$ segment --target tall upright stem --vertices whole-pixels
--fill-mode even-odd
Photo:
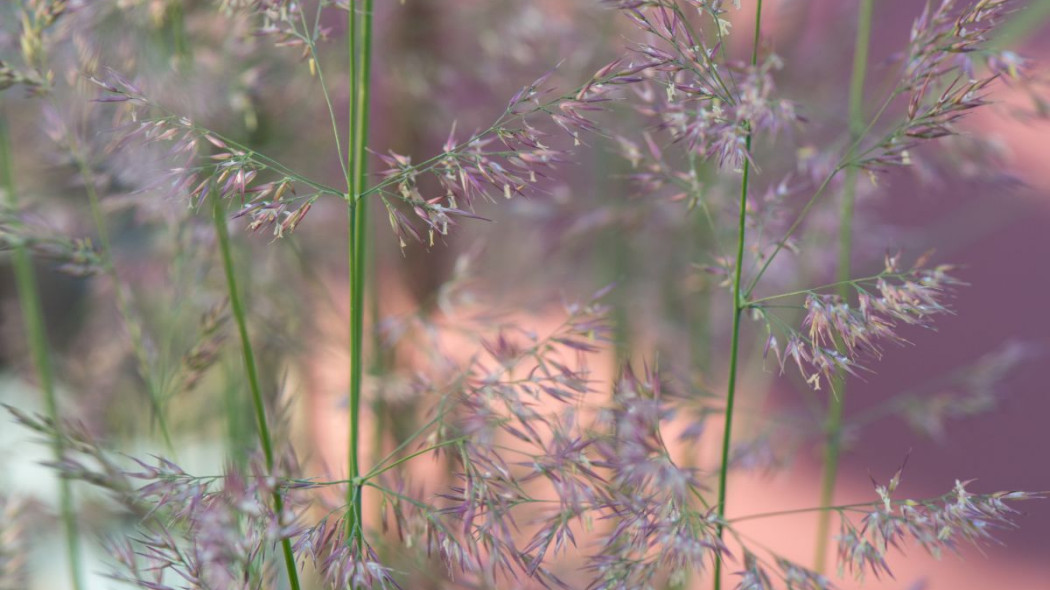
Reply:
[[[175,450],[164,413],[160,392],[153,378],[142,325],[135,316],[131,308],[131,303],[116,268],[114,255],[107,222],[95,184],[94,175],[74,133],[70,132],[67,136],[71,154],[83,179],[91,213],[102,253],[101,262],[104,270],[113,284],[114,296],[118,310],[130,337],[132,350],[136,360],[139,374],[145,385],[152,413],[167,448],[171,453]]]
[[[15,275],[15,280],[29,348],[40,389],[43,394],[48,417],[57,424],[59,417],[58,403],[54,385],[54,372],[46,332],[46,325],[37,281],[29,253],[22,242],[18,241],[13,248],[12,259]],[[77,590],[83,589],[81,560],[78,540],[79,537],[70,479],[59,478],[59,509],[65,535],[67,559],[69,563],[72,589]],[[10,138],[4,113],[0,111],[0,185],[6,194],[6,204],[14,213],[17,209],[17,195],[14,177]],[[55,461],[62,461],[64,447],[60,437],[56,435],[51,443]]]
[[[746,306],[742,290],[743,261],[746,238],[747,201],[751,166],[749,158],[744,159],[739,206],[737,245],[733,279],[733,316],[730,359],[725,416],[718,485],[717,515],[718,519],[717,531],[719,539],[723,537],[726,508],[727,484],[734,408],[739,357],[741,320]],[[761,28],[762,0],[757,0],[756,9],[751,65],[757,65]],[[714,590],[721,590],[722,560],[720,556],[715,560],[714,575]],[[748,124],[746,143],[746,149],[749,155],[752,147],[752,131]]]
[[[218,194],[213,194],[213,219],[221,254],[231,308],[237,327],[241,343],[242,356],[249,383],[260,442],[263,450],[268,473],[272,473],[275,463],[272,440],[270,433],[260,386],[254,352],[247,329],[246,311],[238,289],[228,231],[225,210]],[[281,544],[289,583],[292,590],[299,590],[300,586],[295,559],[289,538],[281,538]],[[284,510],[283,499],[279,490],[275,490],[272,495],[274,510],[279,520],[283,518]]]
[[[852,163],[858,142],[865,130],[863,106],[863,94],[870,41],[873,7],[873,0],[861,0],[854,51],[849,98],[849,136],[850,152],[845,160]],[[829,402],[825,426],[826,430],[820,503],[821,508],[832,505],[841,453],[842,420],[846,393],[846,373],[840,369],[835,376],[835,386]],[[851,165],[846,168],[844,175],[843,199],[841,204],[839,226],[839,247],[836,280],[839,284],[838,294],[844,301],[850,296],[851,261],[853,238],[853,223],[857,168]],[[814,568],[818,573],[824,573],[827,565],[827,556],[832,514],[828,509],[819,512]]]
[[[348,515],[346,520],[348,537],[362,550],[364,545],[361,472],[359,443],[361,437],[360,418],[363,351],[364,290],[367,272],[367,212],[366,201],[362,196],[366,189],[367,180],[366,149],[368,137],[373,0],[352,0],[348,17],[348,48],[351,82],[349,143],[347,188],[349,239],[348,258],[350,282],[350,318],[349,322],[350,342],[349,445],[348,467],[350,484],[347,491]]]

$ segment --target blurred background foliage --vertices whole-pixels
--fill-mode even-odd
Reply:
[[[0,211],[0,249],[28,248],[39,283],[61,414],[83,423],[114,447],[134,453],[171,454],[200,473],[216,472],[255,449],[254,426],[232,328],[209,215],[164,191],[165,150],[125,143],[113,129],[114,113],[89,77],[116,70],[175,113],[286,163],[305,175],[339,187],[340,164],[332,148],[325,104],[298,47],[276,47],[232,1],[113,0],[69,3],[68,13],[43,32],[41,62],[27,61],[20,7],[45,3],[8,1],[0,5],[0,60],[28,75],[53,77],[53,92],[34,97],[32,79],[1,94],[17,197]],[[936,331],[907,332],[914,345],[894,350],[851,388],[843,496],[866,498],[868,472],[885,480],[910,453],[905,482],[912,494],[938,493],[959,476],[1006,488],[1047,489],[1044,418],[1050,407],[1043,379],[1050,325],[1045,301],[1050,285],[1043,253],[1050,251],[1050,176],[1045,165],[1050,135],[1039,98],[1008,89],[994,113],[967,123],[965,134],[914,154],[914,165],[860,184],[855,264],[860,276],[881,269],[885,252],[902,250],[910,260],[933,248],[937,260],[957,264],[968,286],[957,293],[955,315],[939,320]],[[696,168],[705,204],[691,203],[673,190],[646,191],[630,178],[635,171],[616,138],[592,135],[529,196],[478,204],[479,220],[464,220],[433,244],[398,244],[378,206],[370,223],[372,278],[368,389],[374,413],[395,434],[410,431],[412,352],[389,343],[408,317],[428,318],[466,290],[505,313],[542,325],[561,301],[578,300],[609,284],[618,360],[657,362],[682,391],[716,394],[724,381],[729,324],[723,248],[734,238],[734,186],[703,163]],[[377,3],[371,151],[402,153],[418,163],[439,152],[453,126],[464,134],[487,127],[522,86],[553,69],[552,85],[572,89],[622,51],[628,27],[614,12],[590,0],[410,0]],[[264,389],[283,420],[278,430],[317,469],[343,464],[338,446],[345,393],[345,205],[321,200],[293,233],[277,238],[267,228],[247,233],[245,219],[233,219],[236,260],[251,316]],[[838,0],[771,1],[766,41],[785,64],[777,86],[811,121],[759,147],[754,225],[776,227],[798,202],[787,182],[816,170],[845,125],[855,3]],[[739,459],[754,470],[787,464],[816,478],[820,398],[761,354],[766,334],[749,327]],[[50,548],[59,545],[53,476],[37,464],[48,450],[5,419],[0,430],[0,491],[30,498],[31,588],[64,587]],[[0,274],[0,402],[43,411],[7,256]],[[772,270],[771,283],[782,290],[833,282],[837,208],[829,200],[807,223],[798,256]],[[878,1],[872,47],[872,93],[880,89],[922,3],[910,0]],[[93,540],[130,525],[100,494],[78,485],[78,510],[89,573],[104,569]],[[1001,33],[1001,43],[1038,59],[1050,54],[1050,2],[1034,0]],[[1033,564],[1050,551],[1050,508],[1036,505],[1020,530],[1003,533],[1013,563]],[[342,23],[334,13],[319,51],[340,114],[347,109]],[[638,137],[646,121],[616,105],[602,116]],[[748,50],[745,35],[731,36],[727,51],[742,58]],[[93,211],[88,186],[97,191],[99,211]],[[733,26],[746,30],[747,7]],[[91,573],[92,587],[110,587]]]

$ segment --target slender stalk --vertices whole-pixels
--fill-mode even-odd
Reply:
[[[722,257],[724,252],[721,246],[717,229],[706,198],[702,193],[699,182],[705,173],[695,153],[689,153],[690,168],[695,183],[687,187],[697,203],[697,212],[695,230],[692,234],[696,240],[694,247],[698,247],[701,253],[713,251]],[[709,373],[711,368],[711,345],[710,316],[711,290],[705,286],[700,292],[697,312],[692,321],[695,327],[691,331],[695,354],[698,358],[698,367],[702,374]]]
[[[364,548],[362,489],[359,442],[361,437],[360,418],[363,347],[364,293],[367,265],[367,201],[363,198],[367,181],[366,150],[368,135],[373,0],[352,0],[348,18],[348,49],[351,79],[349,156],[347,186],[349,238],[348,258],[350,281],[350,310],[349,329],[350,335],[349,450],[348,462],[350,484],[347,493],[349,509],[347,520],[347,535],[361,552]]]
[[[160,392],[152,375],[149,359],[144,342],[143,327],[132,312],[130,302],[116,269],[108,225],[94,181],[94,175],[80,149],[77,139],[73,133],[67,133],[71,155],[77,166],[84,183],[89,201],[89,205],[102,253],[101,262],[104,270],[112,282],[117,307],[130,337],[132,349],[135,356],[139,373],[146,386],[148,399],[155,420],[168,450],[174,454],[175,450],[163,410]]]
[[[803,514],[808,514],[816,512],[827,512],[832,511],[837,512],[854,511],[863,508],[868,508],[872,507],[872,502],[835,506],[802,508],[760,513],[750,514],[732,519],[728,522],[735,524],[741,522],[762,519]]]
[[[849,100],[849,129],[851,146],[856,146],[865,131],[863,106],[864,90],[872,24],[873,0],[861,0],[854,51]],[[824,448],[823,471],[819,506],[826,507],[832,505],[841,453],[842,423],[846,392],[847,374],[840,368],[835,375],[836,385],[829,400],[825,426],[826,436]],[[838,295],[845,301],[850,295],[851,260],[853,240],[853,221],[856,191],[857,167],[850,164],[845,170],[843,199],[841,204],[839,226],[839,247],[837,271]],[[818,521],[814,568],[819,573],[824,573],[827,566],[828,543],[830,538],[832,511],[825,510],[820,512]],[[847,161],[852,161],[856,147],[852,147]]]
[[[246,311],[237,286],[225,211],[221,201],[217,194],[213,194],[213,221],[218,238],[231,308],[237,327],[241,343],[242,354],[252,399],[260,442],[263,450],[268,472],[272,473],[275,462],[271,435],[269,429],[252,345],[247,330]],[[296,563],[289,538],[282,538],[281,543],[289,583],[292,590],[300,590]],[[272,496],[275,511],[279,519],[283,518],[283,499],[279,491],[275,490]]]
[[[748,308],[778,307],[765,305],[765,302],[815,293],[830,289],[835,288],[839,294],[850,292],[850,287],[859,288],[865,283],[869,283],[881,278],[906,278],[910,273],[893,273],[882,272],[878,274],[855,278],[848,278],[844,280],[809,288],[790,291],[759,298],[748,299]],[[799,306],[785,306],[791,308],[796,308]]]
[[[40,389],[43,394],[48,417],[57,424],[59,419],[58,403],[54,385],[54,372],[46,332],[46,325],[37,281],[30,256],[24,244],[19,241],[14,244],[12,256],[16,286],[30,352]],[[71,586],[74,590],[83,589],[81,559],[78,541],[79,535],[70,479],[59,478],[59,509],[66,541],[66,553],[70,568]],[[11,144],[6,118],[0,110],[0,178],[7,200],[5,204],[13,211],[17,211],[17,196],[14,178]],[[51,444],[55,461],[62,461],[64,447],[60,437],[56,435]]]
[[[331,96],[326,81],[323,68],[317,50],[315,37],[319,24],[322,6],[318,6],[312,32],[306,20],[305,12],[300,10],[300,15],[303,31],[299,38],[303,40],[309,48],[313,66],[317,76],[327,108],[332,129],[335,146],[339,161],[344,177],[349,176],[344,157],[337,120]]]
[[[621,230],[601,234],[599,246],[602,256],[601,273],[598,280],[604,284],[618,283],[618,287],[609,296],[613,329],[613,341],[616,366],[624,366],[631,361],[632,347],[632,334],[627,294],[631,286],[629,280],[632,263],[632,247]],[[595,150],[594,170],[610,170],[612,173],[599,175],[597,181],[599,194],[611,191],[613,187],[607,183],[615,180],[618,174],[627,174],[621,170],[617,170],[620,160],[613,160],[607,150]]]
[[[169,5],[167,17],[174,50],[173,54],[177,64],[181,67],[188,65],[191,57],[190,52],[190,45],[187,39],[185,28],[185,16],[181,2],[174,2]]]
[[[747,202],[750,174],[750,159],[744,159],[739,208],[737,244],[733,283],[733,316],[731,350],[721,457],[718,484],[717,514],[718,518],[717,533],[720,540],[723,536],[726,508],[728,471],[736,388],[740,341],[740,330],[743,313],[747,306],[742,289],[743,262],[746,233]],[[757,0],[751,66],[757,65],[758,53],[761,28],[762,0]],[[721,590],[722,558],[715,559],[714,576],[714,590]],[[749,125],[746,141],[746,150],[750,154],[752,145],[752,133]]]
[[[436,450],[452,445],[457,445],[468,440],[465,436],[460,438],[451,439],[440,442],[421,449],[398,459],[386,465],[377,465],[367,474],[362,477],[363,483],[375,478],[380,475],[403,464],[408,462],[417,457],[428,454]]]
[[[772,251],[765,259],[758,272],[752,277],[744,294],[748,297],[769,268],[776,257],[786,246],[789,239],[800,226],[810,211],[839,172],[851,165],[855,165],[859,159],[883,143],[899,130],[899,128],[889,132],[882,138],[864,151],[858,152],[861,140],[866,137],[878,122],[883,114],[899,93],[893,92],[885,99],[880,107],[859,135],[858,139],[850,144],[843,157],[828,174],[801,210]]]
[[[64,128],[65,139],[69,146],[69,152],[74,161],[83,180],[102,253],[101,262],[104,270],[113,283],[116,305],[129,334],[139,373],[147,388],[148,397],[153,417],[159,427],[167,449],[172,455],[176,454],[163,412],[160,393],[150,370],[149,358],[145,347],[142,327],[131,311],[129,299],[126,295],[116,269],[108,228],[94,181],[94,175],[81,148],[77,134],[72,130]],[[49,94],[52,107],[58,112],[64,111],[53,96]],[[41,54],[38,67],[45,71],[47,61]]]

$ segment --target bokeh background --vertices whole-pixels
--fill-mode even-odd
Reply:
[[[126,289],[143,334],[182,466],[204,473],[220,470],[226,457],[250,452],[252,421],[241,391],[243,379],[231,326],[209,365],[187,385],[186,354],[200,344],[200,318],[223,299],[210,221],[185,203],[142,190],[165,165],[157,150],[112,150],[107,106],[90,102],[98,93],[79,73],[103,65],[134,77],[172,109],[280,159],[309,176],[339,183],[324,103],[296,48],[274,47],[272,38],[254,36],[250,20],[223,12],[224,2],[127,0],[76,4],[54,33],[53,61],[59,90],[51,100],[26,96],[19,88],[3,92],[3,114],[11,128],[23,221],[53,242],[35,256],[64,411],[128,453],[164,453],[115,301],[115,289]],[[1046,421],[1050,411],[1044,369],[1050,361],[1050,271],[1050,126],[1025,88],[1000,85],[986,108],[965,120],[962,137],[917,153],[914,167],[887,172],[860,193],[856,268],[879,270],[885,252],[901,250],[911,259],[932,248],[937,261],[955,264],[965,285],[934,329],[907,331],[911,346],[890,349],[871,372],[849,384],[846,415],[863,423],[851,428],[837,495],[839,503],[873,500],[872,479],[885,483],[906,460],[900,497],[928,497],[949,491],[956,479],[976,479],[973,490],[1050,490]],[[375,287],[367,294],[380,320],[369,331],[396,325],[381,318],[436,314],[450,281],[465,281],[495,308],[540,331],[558,321],[562,301],[580,299],[610,283],[617,342],[594,363],[596,379],[611,383],[618,362],[658,360],[680,387],[717,392],[724,386],[729,323],[726,293],[707,272],[713,237],[698,214],[663,195],[639,195],[625,176],[631,171],[613,143],[595,135],[529,197],[479,204],[477,213],[489,221],[466,220],[429,247],[413,243],[401,248],[378,207],[370,225]],[[569,89],[623,51],[634,33],[616,12],[590,0],[411,0],[377,3],[371,150],[409,155],[417,162],[439,152],[453,125],[464,134],[487,127],[518,89],[557,66],[551,83]],[[244,220],[231,221],[269,392],[286,414],[286,435],[316,472],[344,463],[347,293],[345,211],[340,203],[321,201],[290,237],[244,231]],[[769,193],[803,148],[818,148],[844,130],[856,0],[782,0],[766,2],[764,41],[786,64],[776,76],[779,90],[812,122],[760,153],[754,194]],[[739,442],[755,447],[754,460],[732,480],[732,515],[813,506],[818,495],[821,456],[813,438],[795,432],[813,399],[803,385],[757,354],[745,364]],[[894,561],[896,579],[871,582],[866,588],[1050,589],[1050,504],[1032,501],[1017,518],[1019,529],[998,532],[1003,544],[934,561],[914,547]],[[63,588],[65,577],[52,562],[59,541],[52,473],[36,464],[47,457],[47,447],[5,419],[0,430],[0,491],[28,496],[35,523],[30,567],[34,588]],[[76,277],[68,263],[72,238],[96,238],[80,173],[63,148],[62,129],[79,134],[105,205],[121,287],[100,272]],[[0,402],[40,410],[8,263],[0,277]],[[884,88],[923,1],[883,0],[876,3],[869,87],[874,96]],[[823,284],[833,274],[836,209],[832,198],[807,225],[800,255],[775,271],[783,285]],[[377,345],[369,349],[368,395],[389,397],[368,419],[378,420],[416,402],[402,384],[416,357]],[[1038,74],[1050,56],[1050,2],[1024,2],[997,40],[1034,59]],[[95,540],[131,525],[107,511],[105,500],[86,491],[79,496],[84,541],[93,573],[106,568]],[[815,519],[805,516],[754,522],[755,534],[808,564]],[[342,21],[333,12],[322,54],[338,114],[347,110]],[[12,3],[0,8],[0,59],[17,62],[19,27]],[[921,433],[907,412],[931,409],[950,418]],[[640,131],[643,122],[617,110],[606,123]],[[753,8],[730,10],[735,31],[747,31]],[[703,466],[715,461],[713,438],[693,453]],[[760,351],[764,335],[752,324],[744,349]],[[748,50],[746,35],[734,35],[728,51],[743,58]],[[91,588],[115,586],[94,573]],[[731,232],[731,199],[722,214]],[[888,406],[886,399],[927,400]]]

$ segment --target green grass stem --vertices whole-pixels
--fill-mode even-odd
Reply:
[[[741,320],[747,306],[742,289],[743,261],[746,237],[747,203],[751,167],[750,160],[745,158],[743,168],[739,206],[738,227],[733,283],[733,316],[732,333],[724,426],[718,482],[718,497],[716,511],[718,519],[717,532],[719,539],[723,538],[726,508],[729,461],[732,436],[732,424],[734,408],[739,357]],[[751,66],[757,65],[761,28],[762,0],[757,0]],[[714,572],[714,590],[721,590],[722,558],[715,559]],[[746,140],[746,150],[750,155],[752,144],[752,134],[749,128]]]
[[[364,546],[363,515],[360,452],[361,427],[360,423],[361,387],[363,367],[364,297],[367,272],[367,205],[363,197],[367,184],[367,148],[369,115],[373,0],[352,0],[348,17],[348,52],[351,82],[349,143],[347,189],[349,237],[348,258],[350,281],[350,368],[348,466],[350,483],[347,493],[348,512],[347,525],[348,538],[363,552]]]
[[[147,396],[153,416],[168,451],[176,453],[163,409],[162,399],[152,372],[148,354],[146,350],[143,327],[133,313],[130,300],[117,271],[108,226],[94,180],[94,175],[81,151],[77,140],[72,133],[67,133],[72,157],[84,182],[92,218],[94,223],[101,251],[101,263],[105,272],[113,284],[115,302],[131,341],[132,350],[136,360],[139,373],[147,389]]]
[[[872,24],[873,0],[861,0],[858,18],[849,96],[849,132],[851,152],[847,157],[850,162],[857,145],[865,131],[864,104],[864,91]],[[825,441],[823,455],[823,471],[819,505],[824,508],[832,505],[841,455],[842,423],[846,392],[847,375],[841,368],[835,375],[835,386],[829,399],[825,425]],[[836,275],[838,296],[847,301],[851,293],[850,277],[852,273],[853,223],[858,167],[851,165],[844,170],[844,184],[839,223],[839,249]],[[831,533],[832,511],[824,510],[819,513],[814,568],[819,573],[825,573],[827,566],[828,545]]]
[[[225,210],[221,201],[217,194],[213,194],[213,220],[218,240],[232,313],[236,323],[241,343],[242,354],[252,399],[260,442],[263,450],[268,471],[272,473],[275,461],[272,440],[267,421],[264,402],[259,381],[255,356],[248,332],[245,307],[238,288],[227,225]],[[300,590],[300,586],[295,559],[289,538],[281,538],[281,546],[291,590]],[[280,492],[275,490],[272,496],[275,512],[279,518],[283,517],[284,508],[283,499]]]
[[[60,417],[54,382],[54,369],[47,339],[45,318],[37,280],[30,255],[24,244],[16,243],[13,248],[12,257],[17,292],[26,332],[26,337],[39,386],[44,398],[47,415],[56,425]],[[83,588],[81,557],[79,547],[79,532],[74,504],[71,481],[65,478],[59,478],[59,511],[64,530],[67,560],[69,564],[71,588],[78,590]],[[6,204],[13,212],[17,211],[17,198],[10,138],[5,114],[0,110],[0,184],[6,194]],[[62,461],[64,448],[61,438],[56,435],[51,443],[55,461]]]

